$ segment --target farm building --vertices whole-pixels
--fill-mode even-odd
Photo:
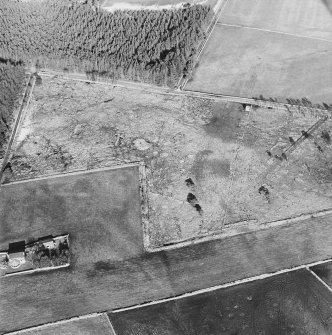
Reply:
[[[50,236],[46,236],[38,239],[38,243],[43,245],[44,247],[48,249],[52,249],[55,248],[55,241],[52,235],[48,235]]]
[[[9,244],[8,255],[8,265],[12,268],[17,268],[19,267],[26,262],[25,253],[25,241],[19,241],[17,242],[11,243]]]

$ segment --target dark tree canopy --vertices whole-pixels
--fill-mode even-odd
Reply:
[[[12,114],[15,107],[15,104],[22,89],[22,85],[24,80],[25,72],[23,66],[19,65],[12,64],[9,62],[0,59],[0,159],[4,154],[4,147],[3,147],[6,142],[9,133],[9,129],[13,118]]]
[[[114,78],[125,78],[173,86],[182,75],[190,74],[198,44],[202,39],[207,26],[212,17],[212,11],[209,7],[201,5],[194,5],[177,9],[157,10],[117,10],[112,13],[97,9],[87,3],[65,0],[37,0],[25,2],[16,2],[12,0],[0,0],[0,26],[2,34],[0,36],[0,56],[23,61],[27,63],[31,60],[41,67],[84,71],[92,76],[102,75]]]

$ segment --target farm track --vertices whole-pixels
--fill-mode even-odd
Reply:
[[[219,0],[213,9],[215,14],[214,15],[209,27],[208,28],[206,32],[208,34],[206,38],[203,39],[197,49],[197,55],[195,58],[193,69],[196,65],[203,51],[213,32],[215,27],[217,24],[219,20],[223,10],[226,6],[229,1],[230,0]],[[189,79],[182,76],[179,81],[179,82],[177,86],[182,90],[186,85]]]
[[[32,74],[30,74],[29,78],[26,85],[25,91],[23,97],[22,102],[20,105],[18,114],[15,121],[7,147],[5,155],[2,164],[0,172],[0,186],[2,181],[3,175],[3,173],[11,157],[11,149],[16,137],[16,135],[18,131],[21,124],[22,117],[24,116],[24,113],[29,104],[31,96],[31,94],[33,91],[35,83],[36,77]]]
[[[325,116],[332,117],[332,112],[325,109],[312,107],[306,107],[288,103],[274,102],[257,98],[250,98],[228,95],[197,91],[174,89],[166,87],[160,87],[148,84],[120,80],[116,82],[111,82],[106,80],[102,81],[102,80],[93,81],[86,78],[85,74],[71,73],[67,73],[56,71],[45,70],[39,73],[40,76],[52,77],[56,76],[61,79],[78,81],[118,87],[146,92],[154,94],[159,94],[179,96],[185,96],[194,98],[209,99],[236,103],[253,105],[261,107],[291,111],[298,111],[302,108],[312,112],[317,113],[321,116]]]
[[[270,33],[277,34],[294,37],[299,38],[309,39],[313,40],[326,42],[331,43],[332,43],[332,40],[322,38],[307,36],[299,34],[290,33],[274,30],[267,29],[255,27],[246,26],[242,25],[230,24],[219,22],[218,21],[216,25],[220,26],[229,27],[239,28],[253,30]]]

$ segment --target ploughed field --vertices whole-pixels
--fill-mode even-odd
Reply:
[[[194,73],[193,79],[184,87],[188,90],[200,91],[245,97],[250,97],[262,95],[268,98],[273,97],[283,101],[287,98],[301,98],[305,97],[315,103],[326,103],[331,104],[332,70],[332,17],[327,5],[322,1],[318,0],[302,1],[298,0],[292,1],[253,0],[249,1],[229,0],[226,4],[217,24],[199,59],[199,64]]]
[[[332,208],[332,167],[331,120],[323,113],[313,113],[303,108],[290,111],[259,108],[248,112],[239,104],[226,103],[169,94],[163,95],[124,89],[119,87],[62,80],[55,78],[43,78],[43,85],[35,87],[29,108],[15,143],[11,165],[14,174],[6,174],[7,181],[34,177],[47,174],[125,164],[131,162],[143,162],[147,167],[147,176],[149,215],[145,228],[146,246],[152,248],[213,233],[220,233],[224,227],[236,227],[238,222],[257,226],[262,223]]]
[[[296,272],[256,281],[193,296],[117,313],[109,314],[117,335],[134,335],[157,334],[171,335],[192,334],[204,334],[215,335],[220,334],[255,335],[262,334],[273,335],[300,334],[311,335],[315,334],[324,335],[331,334],[332,330],[331,293],[323,286],[307,271]]]

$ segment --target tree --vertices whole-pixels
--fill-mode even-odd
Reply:
[[[203,5],[192,5],[173,10],[153,11],[143,10],[135,11],[131,10],[117,11],[111,13],[100,10],[96,11],[94,6],[80,2],[72,2],[68,7],[68,2],[64,0],[52,0],[33,2],[14,2],[10,0],[2,0],[0,4],[0,9],[2,16],[0,27],[3,33],[0,37],[0,55],[22,60],[27,64],[32,63],[38,68],[45,66],[57,69],[77,70],[84,72],[94,80],[99,76],[154,81],[158,84],[175,83],[183,74],[191,71],[199,43],[204,37],[204,32],[213,15],[211,8]],[[166,78],[171,72],[173,77],[170,82]],[[177,71],[169,71],[175,64]]]

